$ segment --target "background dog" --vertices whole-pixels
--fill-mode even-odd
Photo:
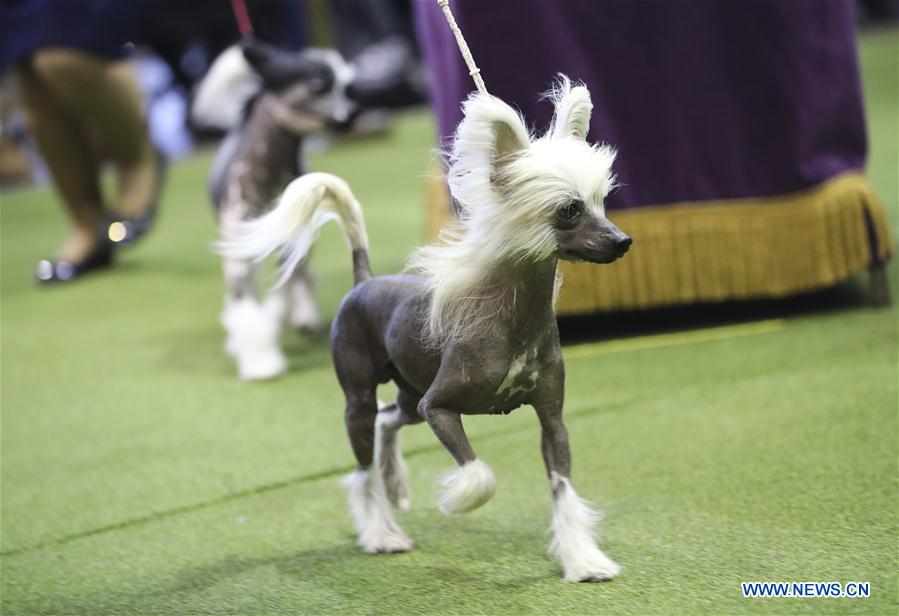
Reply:
[[[206,125],[232,126],[214,158],[208,189],[217,214],[222,240],[233,239],[236,224],[265,214],[290,181],[304,173],[303,140],[309,135],[344,128],[359,108],[345,96],[354,71],[334,50],[308,49],[298,52],[283,52],[258,41],[250,40],[221,54],[196,94],[191,115]],[[260,300],[258,284],[258,265],[254,261],[224,257],[223,264],[226,293],[221,321],[227,333],[226,351],[235,359],[239,376],[246,380],[270,379],[285,371],[287,362],[277,342],[283,323],[300,330],[319,327],[320,321],[313,294],[313,282],[305,259],[297,264],[286,281]]]

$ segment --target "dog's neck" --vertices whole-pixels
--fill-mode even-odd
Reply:
[[[511,265],[508,269],[500,270],[500,274],[509,278],[513,295],[513,317],[517,322],[521,322],[526,325],[543,316],[554,314],[554,299],[556,287],[557,257],[553,256],[545,260],[534,263],[519,263]]]
[[[294,109],[273,94],[266,94],[258,104],[260,113],[265,115],[281,130],[297,138],[310,133],[322,131],[323,126],[323,120],[311,111],[306,113]]]
[[[244,131],[245,140],[252,145],[255,151],[267,154],[267,158],[280,157],[286,149],[293,147],[300,141],[302,134],[298,132],[286,129],[279,120],[280,108],[275,97],[271,95],[263,95],[261,99],[257,101],[247,121]],[[277,160],[267,160],[266,162],[277,162]]]
[[[484,307],[492,315],[483,325],[504,337],[509,336],[524,340],[533,338],[535,334],[540,334],[544,323],[554,318],[554,303],[556,287],[557,258],[554,256],[538,262],[504,262],[495,266],[485,280],[484,297],[489,305]]]
[[[265,205],[277,197],[289,181],[302,172],[299,157],[301,137],[280,127],[273,113],[272,108],[266,97],[256,103],[243,128],[240,143],[235,161],[236,173],[244,200],[259,206]]]

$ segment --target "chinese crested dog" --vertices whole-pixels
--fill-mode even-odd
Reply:
[[[425,421],[459,466],[444,478],[439,508],[447,514],[467,512],[485,504],[494,494],[496,483],[490,467],[476,455],[463,429],[462,414],[505,414],[525,404],[535,408],[542,432],[542,451],[553,500],[551,552],[561,563],[566,581],[599,581],[614,578],[620,569],[595,543],[596,512],[577,495],[572,484],[568,434],[563,421],[564,369],[553,305],[561,281],[557,273],[558,259],[608,264],[625,255],[632,241],[604,216],[604,199],[613,185],[613,149],[585,142],[592,107],[588,90],[562,78],[553,90],[555,117],[549,130],[540,137],[530,135],[522,118],[509,105],[487,94],[474,94],[464,103],[464,118],[457,130],[449,157],[448,180],[460,213],[455,227],[443,233],[442,243],[419,249],[410,260],[415,275],[373,276],[369,266],[367,237],[361,209],[346,183],[334,176],[317,172],[300,177],[288,186],[275,209],[261,218],[236,225],[231,239],[218,247],[231,260],[261,259],[280,248],[282,280],[289,281],[307,254],[319,227],[331,219],[339,222],[352,249],[354,288],[346,295],[332,324],[331,339],[334,366],[346,399],[345,422],[358,467],[345,481],[361,548],[369,553],[409,551],[413,544],[392,515],[391,506],[405,510],[410,504],[409,482],[397,438],[400,427]],[[396,402],[379,406],[375,388],[391,379],[399,387]]]
[[[351,118],[356,107],[344,96],[352,71],[335,50],[309,49],[299,52],[283,52],[261,42],[248,39],[241,48],[230,48],[217,60],[198,92],[193,111],[195,117],[207,118],[205,124],[233,126],[218,151],[210,173],[209,192],[217,214],[221,239],[233,239],[238,224],[266,213],[291,180],[303,173],[302,141],[308,136],[344,126]],[[314,300],[312,279],[304,260],[292,267],[289,279],[261,302],[258,298],[258,265],[250,261],[226,257],[222,263],[227,291],[221,321],[227,332],[226,351],[235,359],[239,376],[246,380],[270,379],[286,371],[286,361],[277,340],[283,323],[300,330],[313,329],[321,323]]]

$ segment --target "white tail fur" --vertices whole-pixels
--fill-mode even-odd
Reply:
[[[236,226],[236,239],[217,242],[215,248],[218,253],[230,258],[260,261],[276,250],[281,250],[283,258],[278,286],[284,283],[297,265],[308,253],[322,226],[329,221],[336,220],[340,225],[351,248],[368,252],[368,241],[361,207],[346,182],[334,175],[325,173],[308,173],[294,180],[287,186],[274,209],[259,218],[242,222]]]

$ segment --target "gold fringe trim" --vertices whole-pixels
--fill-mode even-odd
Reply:
[[[676,204],[611,212],[609,218],[635,240],[627,257],[611,265],[561,263],[565,281],[556,307],[560,316],[715,301],[780,297],[830,286],[869,266],[887,261],[895,250],[884,208],[861,173],[845,173],[806,191],[776,197]],[[446,186],[441,179],[435,178],[429,182],[427,222],[429,236],[433,239],[451,214]]]

